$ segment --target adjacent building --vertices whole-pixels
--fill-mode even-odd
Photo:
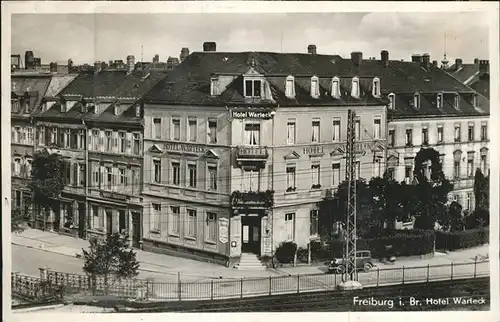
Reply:
[[[192,53],[164,80],[146,96],[144,110],[144,201],[143,240],[145,249],[163,252],[182,252],[230,264],[237,262],[242,252],[269,256],[281,242],[292,241],[303,247],[318,236],[318,217],[317,204],[345,178],[345,146],[348,109],[356,112],[357,175],[365,178],[381,175],[385,170],[386,109],[387,101],[382,95],[380,78],[372,72],[361,73],[362,53],[353,53],[348,68],[339,56],[318,55],[314,45],[309,46],[307,54],[289,54],[258,52],[227,53],[217,52],[215,43],[203,43],[204,51]]]
[[[490,92],[489,71],[489,60],[482,60],[475,58],[473,64],[464,64],[462,59],[457,58],[452,66],[445,70],[457,79],[477,92],[482,95],[489,99]]]

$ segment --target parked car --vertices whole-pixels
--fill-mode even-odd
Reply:
[[[356,269],[362,271],[368,272],[374,265],[371,255],[371,252],[367,250],[356,251]],[[334,273],[341,274],[345,272],[346,267],[345,258],[336,258],[328,263],[328,273]]]

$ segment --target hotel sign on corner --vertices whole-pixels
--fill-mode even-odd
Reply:
[[[229,220],[226,218],[219,218],[219,241],[223,244],[227,243],[229,238],[228,239],[229,231],[228,229],[229,225]]]
[[[255,119],[268,119],[272,118],[271,112],[267,112],[247,111],[232,111],[232,117],[236,119],[254,118]]]

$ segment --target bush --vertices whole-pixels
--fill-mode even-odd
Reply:
[[[479,246],[485,244],[489,242],[489,228],[478,228],[474,229],[452,232],[442,232],[440,231],[436,232],[436,248],[439,249],[450,250],[454,250],[474,247]]]
[[[307,263],[308,261],[308,250],[303,248],[299,248],[297,251],[297,261],[301,263]]]
[[[277,258],[278,262],[283,264],[288,263],[293,263],[294,257],[297,250],[297,244],[296,244],[292,242],[282,242],[278,247],[275,252],[276,260]]]
[[[385,256],[385,245],[393,245],[392,251],[399,256],[411,256],[428,254],[433,252],[434,248],[434,231],[420,230],[386,230],[384,231],[372,232],[364,239],[358,239],[356,246],[358,250],[370,250],[373,258],[380,258]],[[312,260],[328,260],[337,257],[343,257],[345,244],[341,241],[332,241],[323,246],[311,244]]]

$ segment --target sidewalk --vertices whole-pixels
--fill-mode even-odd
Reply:
[[[289,275],[323,273],[327,270],[325,265],[288,267],[263,271],[244,271],[200,261],[136,250],[138,259],[140,263],[140,270],[155,273],[167,274],[174,276],[181,272],[183,278],[196,279],[216,279],[220,278],[231,279],[258,277],[266,277],[280,275]],[[55,233],[33,229],[27,229],[21,235],[12,234],[12,244],[38,249],[75,258],[77,254],[82,254],[82,248],[88,248],[88,241]],[[436,254],[432,259],[402,258],[398,259],[394,265],[375,262],[380,269],[387,268],[397,268],[402,267],[434,265],[469,262],[473,262],[476,255],[484,256],[488,254],[489,244],[477,247],[445,254]]]

